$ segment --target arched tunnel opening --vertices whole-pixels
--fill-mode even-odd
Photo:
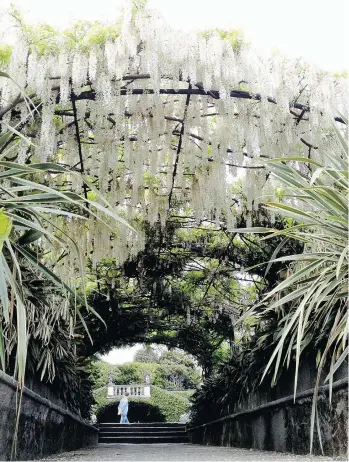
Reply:
[[[246,274],[243,269],[254,265],[256,261],[264,261],[266,253],[270,254],[279,240],[274,239],[273,245],[263,242],[257,244],[233,235],[227,238],[225,231],[206,224],[203,229],[185,230],[176,223],[168,222],[164,230],[159,223],[147,228],[145,249],[121,264],[114,259],[106,258],[97,263],[89,262],[86,268],[88,279],[86,294],[90,309],[81,308],[73,336],[65,335],[66,325],[55,324],[51,347],[55,362],[55,374],[52,380],[48,373],[49,367],[44,371],[43,380],[69,407],[88,419],[94,402],[94,389],[107,385],[107,378],[97,385],[91,367],[97,356],[105,354],[112,349],[137,343],[166,345],[169,349],[180,349],[194,357],[202,372],[202,381],[210,380],[224,367],[229,367],[229,361],[234,360],[236,374],[244,373],[240,355],[252,337],[255,327],[248,321],[237,326],[237,320],[258,297],[261,290],[274,285],[283,263],[275,263],[269,270],[268,274],[258,265]],[[38,375],[37,368],[40,363],[38,339],[32,337],[28,351],[28,365],[27,380]],[[57,352],[65,347],[67,354],[61,357]],[[285,246],[280,250],[281,254],[287,253],[289,249]],[[261,357],[259,365],[265,363],[265,358]],[[259,350],[261,356],[269,354]],[[234,396],[240,393],[239,385]],[[236,377],[234,383],[240,383]]]
[[[129,393],[128,420],[133,423],[160,422],[177,422],[189,419],[193,396],[200,387],[202,380],[202,370],[193,356],[184,351],[177,348],[169,348],[165,345],[147,344],[137,344],[130,348],[114,348],[106,355],[98,355],[91,365],[91,369],[94,380],[93,405],[94,418],[98,423],[111,422],[119,423],[118,408],[120,400],[125,396],[125,392]]]
[[[158,224],[148,228],[145,248],[121,265],[115,259],[105,259],[94,265],[90,263],[91,282],[88,287],[87,296],[92,310],[82,312],[85,325],[78,323],[76,330],[79,337],[77,352],[82,361],[93,362],[97,356],[105,354],[114,348],[140,343],[164,345],[170,349],[180,349],[194,357],[201,370],[203,382],[215,376],[233,358],[239,371],[242,363],[239,356],[243,350],[244,342],[248,342],[254,330],[253,322],[240,323],[237,327],[237,321],[251,303],[258,298],[260,290],[275,283],[282,263],[273,265],[266,276],[258,265],[247,274],[242,268],[253,266],[254,262],[264,260],[266,252],[271,252],[274,247],[263,242],[259,246],[232,235],[228,240],[223,229],[215,229],[208,225],[201,230],[183,230],[178,224],[167,222],[165,230]],[[88,396],[81,405],[87,413]],[[106,386],[107,378],[98,386]],[[90,408],[94,401],[90,395]],[[279,252],[288,252],[283,247]],[[92,389],[99,388],[93,383]]]

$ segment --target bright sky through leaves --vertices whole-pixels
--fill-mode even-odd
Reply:
[[[253,0],[242,2],[235,0],[217,0],[213,2],[202,0],[149,0],[149,5],[161,11],[170,25],[187,29],[202,29],[215,27],[230,28],[243,28],[249,40],[262,51],[269,51],[276,48],[287,54],[301,56],[328,70],[339,71],[348,67],[348,58],[342,47],[347,43],[347,23],[349,4],[346,0],[338,0],[333,3],[322,0],[262,0]],[[47,0],[0,0],[1,9],[13,3],[22,10],[27,21],[32,22],[43,21],[58,27],[67,27],[74,19],[97,20],[111,20],[119,14],[126,0],[101,0],[97,2],[90,0],[61,0],[57,3]]]

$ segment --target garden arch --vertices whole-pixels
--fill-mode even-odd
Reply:
[[[77,40],[54,41],[45,49],[37,43],[28,43],[22,29],[6,72],[30,95],[30,101],[18,94],[18,87],[7,79],[1,81],[1,98],[9,103],[0,108],[1,130],[10,130],[11,134],[1,153],[14,141],[19,145],[18,155],[6,158],[26,165],[32,162],[57,162],[65,169],[62,174],[47,172],[44,182],[61,190],[81,194],[86,202],[85,221],[73,216],[64,221],[60,215],[51,225],[72,236],[86,260],[91,257],[94,267],[105,256],[117,259],[120,264],[144,249],[145,239],[144,223],[159,224],[160,240],[167,222],[174,221],[184,227],[189,223],[214,223],[228,231],[235,229],[237,217],[242,214],[248,227],[258,210],[261,197],[273,197],[273,192],[262,161],[266,158],[289,157],[296,147],[313,159],[326,161],[321,153],[338,149],[338,142],[329,129],[335,121],[342,124],[347,104],[346,82],[294,60],[275,57],[267,61],[256,56],[251,49],[233,43],[218,34],[203,36],[173,32],[155,15],[145,10],[136,11],[128,10],[118,30],[100,37],[81,37]],[[50,258],[58,273],[67,281],[74,281],[84,268],[75,253],[61,254],[61,248],[50,247]],[[244,199],[236,197],[232,190],[232,178],[241,178]],[[116,226],[111,209],[126,218],[132,229],[123,224]],[[93,214],[89,207],[92,202],[96,209]],[[74,175],[74,171],[82,173],[82,177]],[[332,106],[339,112],[332,115]]]

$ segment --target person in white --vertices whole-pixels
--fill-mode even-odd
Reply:
[[[122,416],[121,417],[120,423],[123,424],[128,424],[129,422],[127,415],[128,413],[128,398],[129,394],[130,393],[126,392],[125,393],[119,404],[118,409],[118,414]]]

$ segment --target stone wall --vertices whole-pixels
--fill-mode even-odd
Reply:
[[[26,387],[23,391],[21,413],[19,422],[17,442],[17,453],[14,459],[23,460],[39,459],[47,455],[97,444],[98,438],[98,429],[84,422],[81,418],[60,406],[30,390]],[[20,395],[16,393],[17,387],[17,382],[7,375],[0,371],[0,460],[6,460],[10,459],[16,420],[16,402]]]
[[[314,371],[305,364],[301,369],[298,391],[294,402],[293,389],[293,374],[289,374],[290,380],[284,380],[274,389],[265,389],[251,395],[244,401],[235,405],[228,415],[217,420],[194,427],[188,427],[189,440],[195,444],[230,446],[302,454],[308,454],[310,445],[310,429],[313,395],[313,389],[309,385],[314,384]],[[332,405],[329,401],[328,386],[324,385],[320,387],[318,402],[319,419],[324,453],[329,456],[346,456],[348,449],[348,371],[347,366],[339,370],[333,385]],[[315,428],[314,449],[315,454],[321,454],[320,442]]]

